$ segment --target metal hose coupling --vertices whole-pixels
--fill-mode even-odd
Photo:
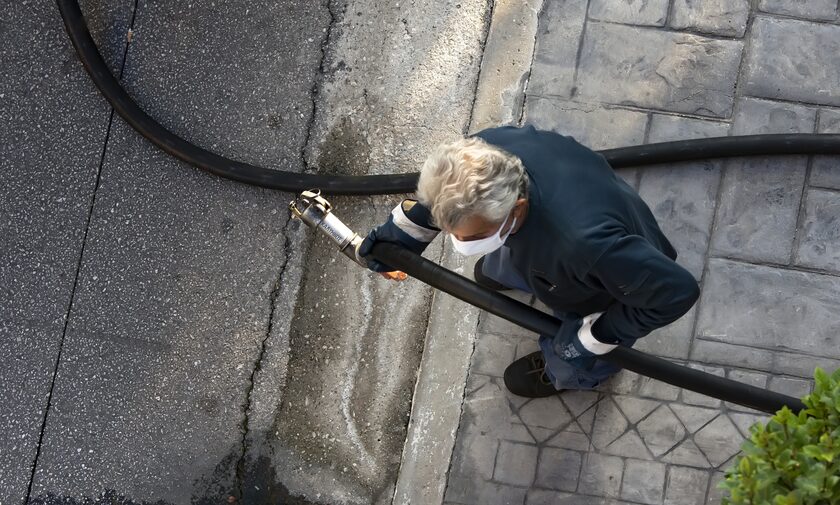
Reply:
[[[325,198],[320,195],[320,190],[316,189],[302,192],[296,199],[290,202],[289,207],[293,217],[299,219],[308,226],[323,233],[339,246],[338,250],[363,267],[367,267],[367,261],[358,255],[358,249],[364,239],[353,231],[332,213],[332,206]]]

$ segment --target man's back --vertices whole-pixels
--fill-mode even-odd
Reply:
[[[505,244],[512,249],[512,262],[541,299],[549,305],[584,314],[601,310],[614,299],[605,290],[589,279],[590,270],[604,253],[620,239],[629,235],[641,237],[655,249],[672,260],[676,258],[676,251],[661,231],[651,211],[634,190],[615,174],[603,157],[578,143],[572,138],[527,126],[522,128],[502,127],[482,131],[476,135],[523,160],[531,182],[529,189],[529,211],[527,221]]]

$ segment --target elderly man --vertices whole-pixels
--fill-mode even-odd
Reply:
[[[483,255],[475,264],[475,281],[491,289],[517,289],[534,294],[564,322],[556,335],[540,335],[538,351],[513,362],[504,372],[505,385],[514,394],[527,397],[545,397],[565,389],[592,389],[619,369],[598,357],[620,345],[631,346],[639,338],[678,319],[690,309],[700,294],[696,279],[674,261],[677,253],[663,234],[651,212],[636,192],[615,174],[603,157],[568,137],[527,126],[493,128],[439,147],[422,166],[416,200],[405,200],[393,210],[387,222],[371,231],[359,251],[366,256],[375,241],[396,242],[420,254],[440,230],[449,233],[455,250],[466,255]],[[392,279],[402,279],[405,275],[370,259],[370,268]]]

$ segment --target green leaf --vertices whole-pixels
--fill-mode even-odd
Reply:
[[[784,496],[776,496],[774,500],[774,505],[799,505],[798,500],[795,494],[792,492]]]
[[[742,475],[748,475],[752,473],[752,469],[749,458],[741,458],[738,467],[739,470]]]
[[[738,505],[776,504],[781,505],[819,505],[840,504],[840,369],[834,371],[831,376],[819,368],[815,372],[814,392],[802,398],[807,408],[795,414],[785,406],[765,423],[756,423],[750,427],[750,435],[741,446],[742,453],[725,473],[725,480],[718,486],[731,494],[722,502]]]
[[[816,445],[807,445],[802,448],[803,453],[809,456],[809,457],[817,459],[821,457],[823,453],[822,449]]]
[[[816,386],[827,387],[831,380],[826,372],[820,367],[816,367],[815,372],[814,370],[815,384]],[[837,374],[840,369],[834,371],[833,375]],[[835,378],[836,381],[838,378]]]

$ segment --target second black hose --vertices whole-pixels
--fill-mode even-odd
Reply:
[[[372,254],[375,259],[402,271],[444,292],[539,334],[554,335],[558,333],[562,322],[552,316],[499,293],[487,289],[396,244],[384,242],[379,242],[373,245]],[[802,400],[672,363],[666,360],[646,354],[631,348],[620,346],[600,358],[632,371],[678,387],[768,413],[774,414],[785,405],[796,413],[805,408]]]

